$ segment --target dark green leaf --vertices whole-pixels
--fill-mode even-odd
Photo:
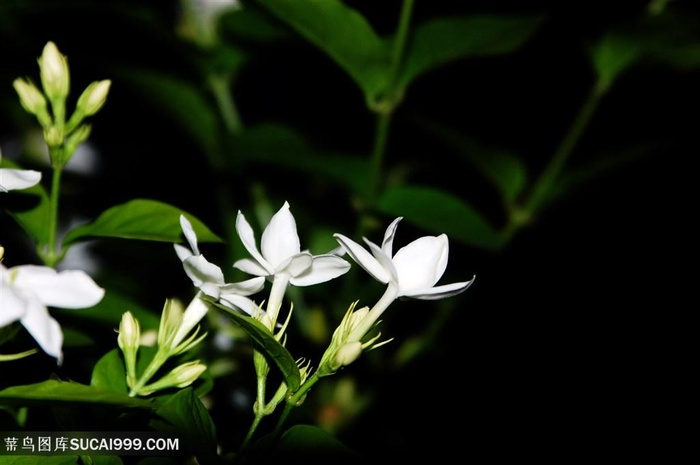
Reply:
[[[120,349],[117,348],[110,351],[99,359],[93,368],[90,386],[96,387],[107,390],[124,394],[128,393],[128,388],[126,382],[126,375],[124,363]]]
[[[186,388],[169,397],[165,402],[156,409],[155,413],[158,418],[151,419],[150,426],[160,431],[173,434],[182,439],[195,455],[207,457],[216,456],[216,427],[206,408],[195,394],[191,388]]]
[[[626,34],[614,32],[606,34],[592,47],[590,51],[592,62],[598,78],[598,85],[605,89],[610,87],[614,81],[621,73],[635,64],[642,54],[643,49],[639,41],[632,37]]]
[[[120,457],[112,455],[95,455],[90,457],[93,461],[93,465],[122,465],[123,463]]]
[[[53,312],[66,318],[85,320],[101,325],[111,327],[117,329],[121,320],[123,313],[130,311],[139,321],[140,326],[142,330],[158,329],[160,321],[160,314],[152,311],[139,303],[117,292],[107,289],[103,298],[99,303],[92,307],[76,311],[73,309],[52,309]]]
[[[513,153],[505,149],[487,146],[464,134],[427,120],[422,119],[417,121],[421,128],[428,130],[440,140],[462,155],[467,160],[486,178],[493,184],[507,203],[513,202],[522,191],[525,186],[527,179],[526,167],[522,161]]]
[[[158,201],[145,199],[136,199],[109,209],[103,213],[93,222],[73,229],[67,235],[64,241],[64,245],[68,245],[77,241],[94,237],[109,237],[170,242],[177,243],[182,242],[182,230],[179,219],[182,213],[190,220],[200,242],[221,242],[220,238],[212,232],[200,221],[191,215],[173,206]]]
[[[268,16],[253,8],[246,7],[241,9],[224,13],[219,20],[219,32],[223,37],[231,36],[236,40],[242,39],[263,42],[270,42],[289,37],[288,32],[280,25],[271,20]]]
[[[481,247],[488,249],[497,249],[500,245],[499,236],[490,224],[470,205],[461,199],[441,190],[429,187],[411,186],[389,188],[380,198],[377,207],[380,212],[395,217],[402,216],[407,221],[423,229],[437,234],[446,233],[449,238],[469,245]]]
[[[242,314],[217,303],[214,305],[223,310],[225,314],[243,329],[251,338],[256,349],[265,355],[268,359],[273,361],[281,371],[288,388],[292,393],[300,387],[301,381],[300,373],[298,367],[289,351],[276,340],[267,327],[257,320],[251,317]]]
[[[294,28],[297,32],[326,53],[348,73],[360,87],[368,100],[373,101],[389,86],[389,45],[378,36],[364,17],[357,11],[347,6],[339,0],[307,0],[302,2],[285,0],[258,0],[259,3],[283,22]]]
[[[13,386],[0,391],[0,405],[28,405],[41,404],[52,405],[56,403],[77,404],[83,403],[108,405],[120,407],[137,408],[153,408],[154,404],[150,401],[141,399],[132,398],[127,395],[109,391],[103,389],[74,382],[66,382],[55,380],[48,380],[43,382],[29,385]]]
[[[14,210],[7,211],[30,237],[35,241],[37,245],[43,245],[48,244],[48,230],[50,203],[48,195],[41,183],[29,188],[10,192],[12,195],[19,194],[22,196],[21,208]],[[0,161],[0,166],[12,169],[23,169],[21,166],[3,157]],[[6,192],[1,195],[9,195]]]
[[[120,69],[116,77],[122,82],[131,83],[136,89],[141,91],[146,99],[151,101],[163,114],[175,120],[184,131],[208,154],[217,151],[219,134],[218,129],[218,111],[213,107],[199,88],[198,84],[192,83],[176,77],[172,73],[164,74],[149,70],[129,69]]]
[[[318,151],[309,146],[303,136],[284,126],[271,124],[251,127],[240,137],[236,138],[232,150],[240,156],[251,162],[267,164],[292,170],[301,174],[306,174],[317,181],[343,185],[360,194],[366,193],[368,186],[365,173],[370,169],[368,160],[359,157]]]
[[[518,50],[533,34],[542,23],[543,17],[511,17],[487,15],[465,17],[437,18],[417,26],[410,42],[400,81],[401,87],[405,87],[418,76],[448,62],[471,57],[504,54]]]
[[[74,465],[78,463],[79,457],[77,456],[54,455],[54,456],[41,455],[29,456],[31,455],[21,456],[11,456],[0,456],[0,465]]]
[[[348,447],[324,429],[311,425],[299,424],[293,426],[283,433],[270,456],[270,463],[303,463],[311,465],[322,464],[352,464],[357,465],[370,462],[365,462],[360,454]]]

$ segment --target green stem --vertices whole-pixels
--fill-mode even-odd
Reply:
[[[403,61],[413,8],[415,0],[403,0],[397,31],[395,36],[391,58],[391,65],[389,77],[389,89],[384,97],[385,101],[379,103],[376,108],[377,114],[376,131],[372,150],[370,188],[368,195],[368,204],[371,205],[375,202],[380,190],[383,171],[383,164],[386,151],[387,142],[392,116],[402,97],[403,90],[398,88],[399,75]]]
[[[231,81],[226,75],[211,74],[208,79],[210,88],[218,105],[224,124],[228,132],[232,134],[239,135],[243,132],[243,125],[237,108],[229,87]]]
[[[569,129],[546,166],[533,186],[529,196],[520,209],[515,209],[508,224],[501,233],[505,244],[527,221],[527,218],[532,218],[539,210],[556,181],[562,172],[566,163],[591,120],[607,88],[596,84],[589,94]]]
[[[248,448],[256,430],[265,415],[260,411],[256,411],[255,416],[251,425],[245,437],[239,450],[239,454],[246,450]]]
[[[160,368],[167,360],[168,356],[159,350],[144,371],[136,385],[131,388],[129,395],[131,397],[133,397],[139,393],[139,392],[157,372]]]
[[[277,422],[273,435],[275,437],[279,437],[282,428],[292,409],[298,406],[300,402],[308,392],[320,379],[318,372],[316,372],[306,380],[302,386],[293,394],[287,399],[285,406]]]
[[[51,148],[52,172],[51,192],[49,202],[48,240],[47,249],[45,252],[40,254],[46,266],[53,267],[57,264],[60,259],[60,254],[58,250],[58,240],[57,236],[58,226],[59,197],[63,167],[63,147]]]

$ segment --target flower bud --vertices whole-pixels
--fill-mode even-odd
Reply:
[[[64,133],[61,129],[56,126],[51,126],[44,129],[44,138],[46,142],[49,147],[55,147],[59,146],[63,143],[64,139]]]
[[[335,358],[335,362],[339,367],[346,366],[350,364],[359,358],[363,350],[361,342],[355,341],[344,345],[338,349]]]
[[[77,110],[85,116],[90,116],[98,112],[104,104],[111,85],[111,80],[103,80],[91,83],[83,92],[79,98],[77,104]]]
[[[119,328],[118,343],[119,347],[124,351],[130,349],[139,347],[140,339],[140,326],[138,321],[131,312],[127,311],[122,316]]]
[[[135,384],[136,378],[136,361],[140,337],[140,326],[138,321],[128,310],[122,316],[118,332],[118,344],[121,349],[124,356],[127,375],[127,384],[130,388]]]
[[[39,90],[32,82],[18,78],[13,81],[13,86],[19,96],[22,107],[31,114],[36,114],[40,108],[46,108],[47,102],[43,95]]]
[[[60,52],[54,43],[50,41],[45,46],[39,61],[41,79],[44,91],[48,97],[52,102],[65,100],[69,92],[69,71],[66,57]]]
[[[198,361],[191,361],[183,364],[177,367],[157,381],[138,390],[138,394],[144,396],[160,390],[171,388],[183,388],[188,386],[194,382],[206,369],[206,365],[202,364]]]
[[[3,259],[4,255],[4,247],[0,246],[0,262]]]
[[[67,157],[72,156],[78,146],[84,142],[88,139],[91,132],[91,125],[81,125],[72,132],[70,134],[66,139],[65,144],[65,153]],[[65,161],[68,162],[67,158]]]

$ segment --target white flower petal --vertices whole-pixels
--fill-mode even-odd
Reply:
[[[335,278],[347,272],[350,268],[350,264],[338,256],[331,254],[315,256],[311,265],[305,272],[297,276],[294,276],[289,280],[292,285],[301,287],[313,285],[325,282]]]
[[[246,296],[254,294],[263,289],[265,282],[265,277],[257,277],[236,283],[229,283],[221,286],[221,298],[225,298],[229,295],[235,294],[236,295]]]
[[[200,287],[206,283],[212,284],[219,286],[224,284],[224,276],[222,270],[217,266],[209,262],[201,255],[193,255],[185,260],[183,263],[183,267],[186,273],[196,287]]]
[[[176,253],[181,261],[183,261],[192,256],[193,256],[191,250],[179,244],[173,244]]]
[[[223,296],[222,294],[220,301],[221,304],[226,306],[235,310],[241,311],[249,315],[255,315],[259,310],[260,312],[258,305],[252,300],[246,297],[239,295],[233,294]]]
[[[300,243],[294,218],[289,209],[289,205],[286,201],[278,212],[274,214],[262,235],[261,242],[261,252],[266,261],[277,271],[282,263],[289,258],[301,252]]]
[[[59,272],[47,267],[32,265],[24,265],[11,268],[12,272],[16,273],[13,282],[14,286],[32,292],[39,300],[44,305],[62,308],[84,308],[96,305],[103,298],[105,291],[96,284],[89,275],[79,270],[71,270]]]
[[[307,252],[303,252],[296,255],[291,256],[282,262],[275,271],[275,274],[287,273],[291,278],[299,275],[310,269],[313,261],[313,256]]]
[[[471,286],[475,279],[475,277],[470,280],[471,281],[454,283],[430,288],[413,290],[407,293],[404,293],[399,296],[403,297],[422,300],[437,300],[447,298],[458,294],[464,291]]]
[[[25,296],[21,294],[11,286],[5,284],[5,277],[3,276],[0,285],[0,307],[3,311],[0,311],[0,327],[3,327],[22,318],[25,314],[28,306]],[[0,268],[0,273],[6,273],[6,269]]]
[[[447,236],[443,234],[439,236],[425,236],[416,240],[399,250],[393,258],[393,263],[397,271],[399,287],[402,294],[414,290],[432,287],[440,278],[446,269],[449,250]]]
[[[243,244],[246,249],[259,264],[262,267],[266,270],[266,274],[274,274],[274,269],[265,259],[258,250],[255,241],[254,233],[252,228],[245,218],[242,212],[239,211],[236,220],[236,229]]]
[[[271,271],[264,267],[257,261],[249,258],[245,258],[236,261],[233,265],[233,267],[239,270],[252,275],[257,276],[264,276],[262,277],[273,275],[275,271]]]
[[[22,324],[42,349],[49,355],[58,359],[59,365],[62,361],[62,352],[63,334],[60,325],[55,319],[51,317],[46,308],[38,299],[34,298],[27,301],[27,310],[21,321]]]
[[[385,270],[381,264],[362,246],[343,235],[338,233],[334,234],[334,236],[339,243],[343,246],[352,259],[373,277],[377,280],[386,284],[391,280],[391,275],[389,271]]]
[[[200,254],[198,247],[197,237],[194,231],[190,222],[184,215],[180,215],[180,223],[185,237],[189,244],[192,251],[192,254],[196,255]]]
[[[30,170],[8,169],[2,168],[0,171],[0,191],[4,191],[24,189],[34,186],[41,180],[41,172]]]
[[[382,249],[388,257],[393,257],[393,252],[392,248],[396,230],[399,222],[404,218],[398,216],[387,228],[383,240],[382,245]]]
[[[380,265],[387,273],[391,282],[398,283],[398,278],[396,270],[394,265],[390,256],[386,255],[380,247],[365,238],[364,239],[368,246],[372,254],[377,261]]]

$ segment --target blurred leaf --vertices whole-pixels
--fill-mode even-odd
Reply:
[[[543,21],[542,17],[537,16],[527,17],[512,17],[485,15],[464,17],[437,18],[417,26],[410,40],[405,63],[400,78],[401,87],[405,87],[418,76],[437,67],[453,61],[470,57],[504,54],[512,52],[521,47],[534,33]]]
[[[27,455],[23,456],[18,455],[16,456],[0,456],[0,465],[74,465],[79,463],[79,456],[69,456],[55,455],[51,456],[42,454],[34,456]]]
[[[146,98],[154,103],[161,112],[179,123],[180,127],[207,153],[214,153],[218,148],[219,139],[218,124],[218,112],[210,103],[205,96],[195,84],[175,77],[171,74],[161,74],[154,71],[123,68],[116,72],[120,81],[131,83],[136,88],[141,91]]]
[[[123,463],[120,457],[112,455],[92,455],[91,458],[93,462],[93,465],[122,465]]]
[[[314,179],[321,180],[325,179],[333,183],[340,184],[349,188],[356,193],[366,193],[368,188],[365,174],[370,169],[368,160],[362,158],[339,154],[315,151],[302,136],[286,126],[270,124],[266,124],[248,128],[245,133],[233,141],[234,146],[231,151],[252,162],[262,163],[280,167],[309,175]]]
[[[139,303],[113,290],[107,289],[103,298],[99,303],[92,307],[80,310],[55,308],[51,311],[64,317],[72,318],[90,321],[99,324],[117,329],[121,320],[123,313],[129,311],[138,319],[142,330],[158,329],[160,321],[160,315],[153,312]]]
[[[476,167],[478,171],[494,185],[504,199],[509,203],[513,202],[522,191],[527,181],[526,165],[512,152],[505,149],[487,146],[464,134],[453,130],[427,119],[418,119],[417,121],[420,127],[429,131],[439,140],[452,148]]]
[[[450,239],[456,240],[465,244],[490,249],[497,249],[501,246],[498,234],[490,224],[475,210],[466,202],[448,193],[432,187],[408,186],[389,188],[380,198],[377,207],[380,212],[393,217],[403,216],[405,220],[418,227],[437,234],[446,233]]]
[[[83,239],[94,237],[110,237],[157,241],[178,243],[182,241],[182,231],[179,218],[182,213],[190,220],[200,242],[221,242],[222,240],[200,221],[193,216],[176,207],[157,201],[145,199],[136,199],[111,208],[102,213],[95,221],[86,225],[79,226],[69,232],[64,241],[64,247]]]
[[[237,40],[240,39],[266,43],[289,37],[289,33],[278,24],[271,20],[269,16],[263,14],[252,6],[246,5],[246,7],[224,13],[219,20],[219,32],[223,37],[232,36]]]
[[[209,458],[216,455],[216,427],[206,408],[195,394],[191,388],[185,388],[172,395],[161,405],[156,409],[155,413],[158,417],[151,420],[149,425],[157,430],[176,435],[184,440],[187,446],[194,454],[198,455],[201,463],[203,458]]]
[[[640,57],[642,53],[642,47],[639,41],[629,35],[613,31],[604,35],[590,50],[591,57],[598,80],[598,86],[604,89],[609,88],[617,77],[624,71],[632,66]]]
[[[310,465],[331,463],[336,464],[355,464],[370,463],[364,461],[361,455],[344,444],[327,431],[319,427],[305,424],[296,424],[283,433],[273,450],[269,459],[270,463],[280,462],[295,463],[305,463]]]
[[[347,6],[339,0],[307,0],[302,2],[283,0],[256,0],[280,20],[293,28],[301,35],[325,52],[347,72],[363,91],[368,101],[375,101],[389,85],[390,63],[388,44],[378,36],[364,17],[357,11]]]
[[[115,348],[110,351],[100,358],[95,364],[92,372],[90,385],[110,391],[126,394],[128,393],[128,388],[126,382],[126,374],[124,362],[119,348]]]
[[[17,222],[27,234],[31,236],[38,246],[48,244],[48,229],[46,225],[49,223],[50,207],[50,203],[48,195],[41,183],[29,188],[10,192],[10,194],[4,193],[1,195],[13,195],[17,194],[26,198],[29,207],[15,210],[6,210]],[[0,166],[12,169],[24,169],[23,167],[5,158],[0,158]]]
[[[650,156],[662,149],[657,144],[651,143],[644,143],[637,146],[625,148],[621,150],[609,151],[599,155],[592,161],[581,166],[570,168],[560,176],[552,187],[546,201],[547,205],[553,203],[555,200],[563,198],[569,193],[586,185],[591,185],[604,176],[610,174],[614,171],[623,169],[633,163],[639,161],[642,157]]]
[[[242,328],[250,337],[256,349],[265,355],[267,358],[275,363],[281,371],[288,388],[292,393],[300,387],[301,381],[300,373],[297,365],[294,359],[287,349],[276,340],[267,327],[257,320],[253,318],[239,313],[215,302],[215,306],[223,310],[225,315],[227,316]]]
[[[28,385],[13,386],[0,391],[0,405],[30,405],[43,404],[52,406],[56,403],[80,404],[85,403],[109,405],[121,407],[136,408],[153,408],[153,403],[147,400],[132,398],[127,395],[109,391],[100,388],[89,386],[74,382],[67,382],[55,380],[48,380],[40,383]]]

